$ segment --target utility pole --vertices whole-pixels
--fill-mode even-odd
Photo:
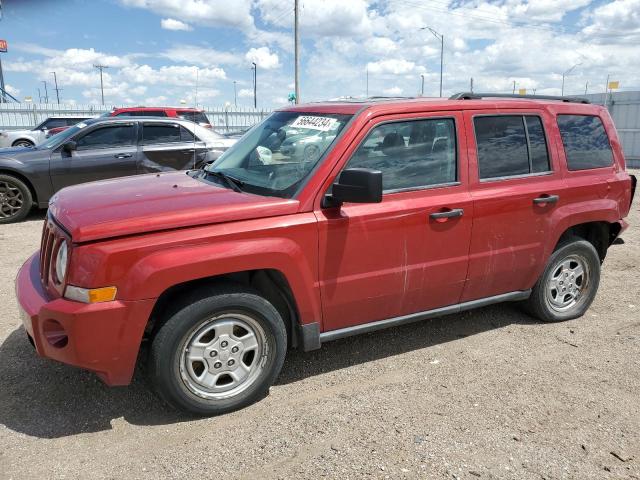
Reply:
[[[234,89],[234,104],[237,110],[237,92],[236,83],[237,83],[234,79],[233,83]]]
[[[257,109],[257,64],[254,62],[252,62],[253,76],[254,97],[254,109]]]
[[[442,97],[443,83],[443,61],[444,39],[444,35],[427,26],[420,29],[423,30],[428,30],[433,34],[435,38],[440,40],[441,44],[440,67],[440,97]]]
[[[44,96],[45,102],[43,103],[48,104],[49,100],[48,96],[47,83],[46,81],[42,81],[43,85],[44,83],[45,98]]]
[[[98,64],[94,64],[93,67],[99,69],[100,73],[100,79],[101,95],[102,105],[104,105],[104,99],[103,78],[103,70],[106,68],[110,68],[107,66]]]
[[[294,46],[295,68],[295,102],[296,104],[300,103],[300,94],[299,71],[300,64],[299,49],[299,42],[300,44],[299,35],[299,0],[294,0]]]
[[[585,85],[585,93],[583,94],[587,95],[588,87],[589,82],[587,81]]]
[[[424,96],[424,74],[421,74],[421,96]]]
[[[474,80],[473,82],[473,77],[471,77],[470,80],[470,92],[473,93],[473,86]]]
[[[55,87],[57,102],[58,106],[60,104],[59,95],[60,88],[58,88],[56,72],[54,71],[55,72],[50,72],[53,74],[54,78]]]
[[[605,89],[604,104],[605,108],[607,108],[609,91],[609,84],[610,74],[608,74],[607,77],[605,85]]]
[[[516,85],[516,81],[514,79],[513,83],[513,87],[512,94],[515,94]]]
[[[0,60],[0,87],[2,94],[1,92],[0,102],[3,103],[7,103],[6,93],[3,73],[1,59]]]

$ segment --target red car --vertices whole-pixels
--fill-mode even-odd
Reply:
[[[124,108],[117,108],[104,116],[143,116],[166,117],[180,118],[194,122],[206,128],[212,128],[212,124],[207,117],[204,111],[200,109],[180,107],[128,107]]]
[[[52,198],[39,249],[18,272],[16,290],[25,329],[39,355],[96,372],[110,386],[130,383],[143,339],[149,343],[148,370],[152,383],[163,398],[175,407],[202,415],[220,414],[245,406],[263,397],[278,375],[289,347],[310,351],[331,340],[506,301],[517,301],[540,321],[560,321],[583,316],[595,297],[606,252],[624,230],[637,180],[627,173],[618,136],[606,108],[563,97],[500,98],[496,95],[461,94],[448,99],[416,99],[289,106],[270,115],[210,166],[195,171],[123,178],[65,188]],[[319,149],[283,148],[288,138]]]

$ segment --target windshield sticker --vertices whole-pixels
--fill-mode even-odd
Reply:
[[[312,116],[300,116],[291,124],[288,126],[295,128],[304,128],[317,130],[322,131],[328,131],[334,129],[336,125],[337,121],[335,118]]]

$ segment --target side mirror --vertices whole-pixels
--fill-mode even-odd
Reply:
[[[382,201],[382,172],[376,170],[361,168],[351,168],[343,171],[340,175],[337,182],[334,183],[332,189],[332,201],[340,203],[346,202],[361,203],[378,203]]]
[[[71,152],[77,149],[77,143],[74,141],[71,141],[64,143],[61,150],[67,153],[70,154],[73,153]]]

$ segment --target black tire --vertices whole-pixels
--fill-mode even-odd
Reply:
[[[20,139],[13,142],[12,146],[15,147],[34,147],[35,145],[32,141],[25,139]]]
[[[287,337],[284,322],[275,307],[254,290],[240,285],[229,284],[208,286],[198,289],[180,302],[155,334],[150,350],[148,362],[148,374],[153,385],[161,398],[176,409],[201,416],[210,416],[226,413],[245,407],[264,397],[280,372],[286,355]],[[204,329],[216,330],[212,327],[231,318],[233,322],[234,315],[249,320],[262,329],[259,336],[263,339],[262,351],[254,350],[256,373],[244,389],[226,398],[205,398],[201,395],[216,395],[197,383],[186,366],[187,344]],[[215,331],[210,341],[221,353],[213,359],[209,358],[213,352],[203,356],[202,366],[204,375],[212,372],[224,376],[223,369],[231,368],[224,364],[217,373],[214,368],[217,359],[228,363],[231,352],[227,347],[223,353],[222,345],[225,337],[232,343],[236,339],[234,330],[233,336],[224,336]],[[244,360],[240,357],[237,361],[236,370]],[[222,388],[215,383],[212,388]],[[239,355],[249,353],[241,350]],[[222,317],[215,321],[211,318]]]
[[[33,205],[33,200],[30,189],[23,181],[13,176],[4,174],[0,174],[0,224],[12,223],[24,219],[30,211]]]
[[[573,237],[559,245],[549,258],[545,269],[532,290],[531,296],[524,303],[525,310],[534,317],[545,322],[556,322],[582,317],[595,298],[599,284],[601,264],[599,256],[593,245],[587,241],[577,237]],[[578,279],[573,277],[563,278],[563,262],[575,263],[582,262],[583,269],[587,272],[583,279],[579,296],[573,299],[573,304],[569,303],[565,308],[556,304],[572,297],[570,291],[578,283],[566,283]],[[565,282],[564,286],[557,285],[556,278]],[[557,289],[569,289],[565,295]]]

